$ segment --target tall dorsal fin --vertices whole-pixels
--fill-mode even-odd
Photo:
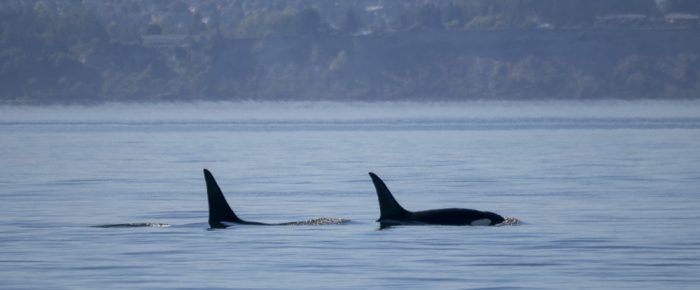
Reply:
[[[395,219],[396,220],[402,220],[406,219],[410,212],[404,209],[395,199],[383,181],[374,173],[370,172],[369,174],[372,179],[374,185],[376,189],[377,194],[380,208],[380,217],[378,221]]]
[[[207,169],[203,169],[206,183],[209,209],[209,225],[213,228],[224,228],[226,227],[222,222],[244,223],[246,222],[237,217],[227,202],[220,188],[211,173]]]

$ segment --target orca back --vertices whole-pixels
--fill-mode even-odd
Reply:
[[[395,199],[383,181],[375,174],[369,173],[377,192],[380,208],[380,217],[377,221],[384,225],[405,224],[426,224],[449,225],[495,225],[504,222],[505,219],[500,215],[490,212],[470,209],[456,208],[434,209],[430,210],[411,212],[404,209]]]
[[[497,214],[491,212],[460,208],[446,208],[444,209],[437,209],[422,211],[418,211],[413,213],[414,218],[416,221],[428,224],[451,225],[495,225],[504,221],[504,218]]]

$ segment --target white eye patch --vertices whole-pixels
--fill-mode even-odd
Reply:
[[[489,219],[483,218],[485,219],[480,219],[472,221],[470,224],[470,225],[475,226],[486,226],[491,224],[491,220]]]

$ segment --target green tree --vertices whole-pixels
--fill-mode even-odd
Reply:
[[[150,23],[146,28],[146,34],[151,35],[161,35],[163,31],[162,26],[156,23]]]
[[[188,28],[188,32],[191,34],[200,34],[206,32],[207,28],[206,24],[204,23],[204,19],[202,15],[198,11],[191,14],[190,22]]]
[[[291,19],[291,27],[294,35],[313,36],[319,35],[322,31],[322,26],[321,17],[318,11],[314,9],[305,9],[294,15]]]
[[[683,13],[700,14],[700,1],[694,0],[666,0],[666,7],[668,12]]]
[[[361,27],[361,22],[359,17],[354,9],[348,9],[346,12],[340,27],[341,31],[345,32],[346,33],[353,34],[359,31]]]

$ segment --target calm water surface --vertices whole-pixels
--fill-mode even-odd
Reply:
[[[700,150],[700,119],[695,115],[652,114],[653,108],[633,115],[605,114],[600,115],[552,113],[538,117],[536,112],[502,115],[504,104],[488,105],[478,118],[462,117],[452,108],[447,117],[434,108],[424,111],[416,104],[409,118],[397,113],[385,118],[363,115],[364,107],[341,108],[352,111],[339,118],[331,118],[324,108],[297,106],[294,111],[310,110],[310,118],[296,119],[258,107],[257,113],[228,119],[222,110],[212,116],[182,109],[184,118],[174,112],[160,119],[147,114],[121,119],[92,108],[1,108],[6,112],[24,112],[0,119],[0,289],[120,289],[341,288],[542,289],[697,289],[700,285]],[[496,227],[407,226],[378,230],[378,204],[367,171],[381,175],[405,208],[416,210],[446,207],[463,207],[492,211],[524,221],[522,225]],[[252,221],[279,222],[326,217],[351,218],[350,224],[321,226],[238,226],[224,230],[208,230],[206,201],[202,168],[210,168],[239,216]],[[125,222],[155,222],[173,225],[165,228],[96,228],[90,226]],[[59,118],[43,114],[54,110],[70,116]],[[117,107],[116,111],[144,111],[149,109]]]

